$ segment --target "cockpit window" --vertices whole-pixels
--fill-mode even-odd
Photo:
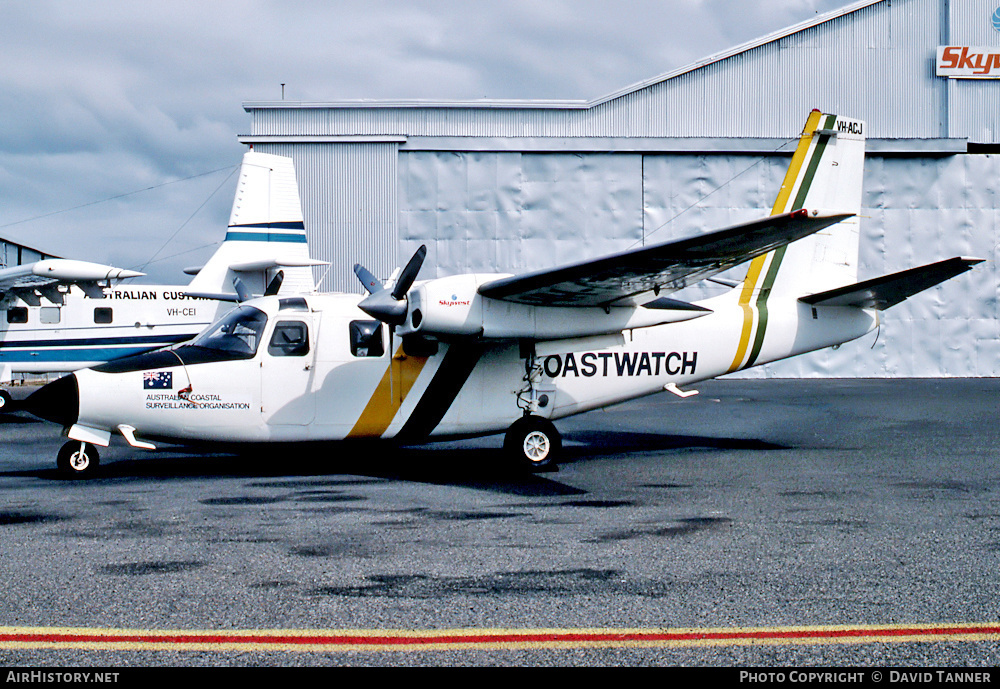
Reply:
[[[266,314],[254,307],[243,305],[231,311],[192,342],[191,346],[228,353],[232,358],[252,358],[256,353],[267,319]]]

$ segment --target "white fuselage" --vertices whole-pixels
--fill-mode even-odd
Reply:
[[[132,285],[104,288],[105,298],[90,298],[74,285],[63,296],[63,304],[54,304],[42,298],[36,306],[14,298],[4,302],[0,319],[0,370],[7,374],[62,372],[72,371],[184,341],[193,337],[232,307],[232,303],[186,297],[182,286]]]
[[[524,342],[467,338],[404,349],[400,338],[356,308],[359,297],[348,295],[306,296],[297,308],[280,308],[278,297],[251,300],[239,308],[260,310],[267,322],[249,338],[256,351],[251,357],[194,364],[207,350],[186,348],[144,367],[142,358],[129,370],[78,370],[79,416],[69,437],[107,445],[111,434],[125,425],[143,438],[185,441],[259,442],[333,440],[374,436],[415,442],[438,437],[480,435],[503,431],[527,410],[536,415],[556,419],[661,391],[669,384],[685,385],[731,372],[748,321],[735,291],[700,303],[714,312],[694,320],[628,330],[620,334],[534,343],[533,368],[526,365]],[[876,312],[850,307],[810,307],[795,300],[772,298],[767,307],[766,331],[754,353],[753,366],[849,341],[872,330],[877,322]],[[357,335],[358,324],[373,326],[381,343]],[[293,345],[297,338],[307,338],[307,346]]]

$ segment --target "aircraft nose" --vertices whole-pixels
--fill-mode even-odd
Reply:
[[[76,375],[70,374],[45,385],[33,393],[24,400],[22,408],[32,414],[48,421],[65,426],[69,426],[77,422],[79,411],[79,390]]]

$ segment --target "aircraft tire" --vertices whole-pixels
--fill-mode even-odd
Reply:
[[[62,446],[57,456],[57,465],[60,471],[68,476],[76,478],[86,478],[92,476],[96,471],[99,464],[99,454],[95,446],[86,442],[81,453],[81,441],[70,440]]]
[[[5,413],[13,411],[13,399],[8,391],[0,389],[0,413]]]
[[[546,419],[535,416],[524,416],[509,427],[504,440],[504,451],[518,466],[535,472],[556,470],[558,457],[562,448],[561,436],[553,424]]]

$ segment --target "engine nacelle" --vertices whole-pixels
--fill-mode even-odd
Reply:
[[[459,335],[480,335],[483,330],[483,299],[477,291],[480,284],[497,279],[497,275],[464,274],[432,280],[415,285],[407,294],[408,305],[406,321],[399,329],[400,334],[417,334],[450,336]]]
[[[504,277],[493,274],[466,274],[432,280],[416,285],[409,291],[406,321],[397,329],[400,336],[413,334],[446,339],[451,336],[479,336],[492,339],[518,339],[549,340],[617,333],[627,329],[646,327],[696,318],[708,314],[707,310],[648,308],[632,305],[607,308],[599,307],[539,306],[483,297],[478,292],[479,285]]]

